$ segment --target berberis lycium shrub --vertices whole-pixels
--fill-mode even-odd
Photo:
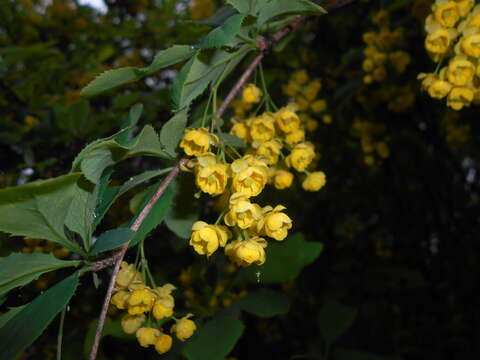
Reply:
[[[0,359],[99,359],[161,358],[175,360],[316,359],[327,360],[448,358],[465,358],[459,349],[468,348],[470,318],[478,319],[476,312],[464,313],[475,292],[463,279],[474,279],[473,266],[480,262],[472,250],[460,264],[452,259],[464,240],[477,237],[479,198],[475,150],[475,105],[480,103],[480,6],[473,0],[387,0],[375,5],[359,0],[104,0],[105,13],[76,0],[0,0],[0,309]],[[436,333],[435,341],[427,342],[429,333]],[[370,353],[396,354],[387,358]]]

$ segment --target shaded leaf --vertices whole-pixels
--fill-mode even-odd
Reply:
[[[11,308],[5,313],[0,315],[0,328],[2,328],[6,323],[20,312],[24,307],[25,306],[18,306],[20,307],[15,307]]]
[[[186,344],[183,350],[183,354],[190,360],[222,360],[230,353],[242,334],[245,327],[241,321],[236,317],[219,314],[211,320],[198,328],[195,335]]]
[[[205,48],[220,47],[225,45],[232,41],[238,33],[241,27],[243,21],[246,15],[242,14],[237,14],[228,18],[225,23],[218,27],[214,29],[209,33],[199,42],[197,46],[201,48]]]
[[[319,322],[320,330],[325,341],[331,344],[351,327],[357,315],[357,310],[351,307],[343,305],[334,301],[332,301],[325,304],[320,311],[319,316]]]
[[[97,76],[95,79],[82,89],[80,95],[87,97],[92,97],[114,88],[119,86],[137,81],[141,79],[145,74],[145,72],[137,68],[133,67],[125,67],[106,71]]]
[[[154,58],[151,65],[147,67],[140,69],[148,74],[152,74],[161,69],[175,64],[189,58],[194,54],[196,50],[193,46],[187,45],[174,45],[169,48],[159,52]]]
[[[128,131],[121,131],[119,135],[115,139],[120,145],[125,146],[127,145],[131,135],[134,127],[138,121],[142,113],[143,109],[143,104],[135,104],[130,110],[128,115],[126,116],[121,125],[121,130],[130,130]]]
[[[90,252],[91,255],[94,255],[117,248],[118,247],[131,240],[135,234],[135,232],[127,228],[120,228],[107,231],[100,235],[94,245]]]
[[[63,280],[42,294],[38,296],[8,320],[4,326],[0,328],[0,347],[2,350],[2,359],[9,360],[14,358],[34,341],[45,329],[55,317],[67,304],[74,293],[79,281],[79,273],[77,272]]]
[[[107,318],[105,322],[104,327],[102,333],[102,338],[107,336],[111,336],[117,339],[128,340],[136,340],[135,334],[128,334],[124,332],[121,326],[121,319],[113,320]],[[84,353],[84,359],[88,358],[93,342],[98,321],[92,321],[88,327],[88,330],[84,341],[84,345],[83,349]]]
[[[260,25],[266,23],[271,19],[277,16],[293,14],[309,14],[320,15],[328,13],[322,7],[309,0],[273,0],[269,1],[267,0],[258,5],[258,19],[257,23]]]
[[[176,155],[176,148],[184,134],[184,130],[186,126],[188,118],[187,115],[188,111],[186,108],[176,114],[163,125],[160,134],[160,142],[164,147],[165,151],[173,157]]]
[[[238,306],[243,310],[259,317],[267,318],[287,313],[289,311],[290,303],[290,298],[286,295],[280,292],[268,289],[261,289],[254,292],[252,292],[238,300],[236,304]]]
[[[280,283],[295,279],[300,273],[304,267],[312,263],[320,254],[323,248],[323,244],[316,242],[306,242],[303,235],[299,232],[290,236],[282,242],[269,245],[266,249],[266,261],[264,265],[260,266],[255,265],[239,270],[237,277],[237,281],[246,281],[252,283]]]

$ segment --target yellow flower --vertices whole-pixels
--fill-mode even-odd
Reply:
[[[262,91],[257,87],[253,84],[247,84],[243,90],[242,95],[242,100],[247,103],[258,103],[262,95]]]
[[[278,205],[273,209],[268,205],[264,210],[266,213],[262,219],[258,222],[257,227],[258,232],[266,235],[279,241],[283,240],[288,236],[288,231],[292,226],[292,220],[286,214],[280,211],[287,209],[283,205]]]
[[[363,41],[367,44],[370,45],[374,44],[376,40],[376,34],[373,32],[365,32],[367,33],[363,33],[362,36]]]
[[[117,307],[119,309],[126,309],[128,306],[128,300],[130,296],[130,294],[128,291],[120,290],[113,295],[111,299],[111,303]]]
[[[294,175],[290,172],[283,170],[277,170],[274,175],[273,182],[275,188],[280,190],[288,188],[291,186],[293,181]]]
[[[201,221],[196,221],[192,226],[192,234],[190,240],[190,244],[198,254],[203,255],[211,256],[219,247],[224,247],[226,243],[231,236],[230,232],[225,226],[217,225],[210,225],[205,222]]]
[[[366,60],[365,58],[362,64],[362,67],[363,71],[368,72],[374,71],[373,70],[375,66],[374,62],[370,58],[366,58]]]
[[[200,156],[196,170],[196,184],[202,191],[211,195],[218,195],[224,192],[228,181],[227,165],[223,163],[219,163],[215,155],[211,153],[207,153],[206,156]]]
[[[373,81],[373,77],[371,75],[367,75],[362,78],[364,79],[362,79],[364,84],[368,85],[372,83]]]
[[[184,151],[187,155],[192,156],[200,155],[208,151],[211,145],[218,145],[218,138],[214,135],[209,132],[207,128],[200,128],[198,129],[187,129],[185,134],[183,138],[180,143],[180,146]]]
[[[115,284],[115,288],[117,289],[121,289],[125,288],[132,282],[140,280],[140,274],[136,271],[135,266],[134,264],[128,264],[127,262],[123,261],[121,264],[121,268],[118,273]]]
[[[258,237],[254,237],[246,241],[237,240],[233,241],[225,247],[225,253],[230,260],[239,266],[248,266],[253,263],[257,265],[261,265],[266,261],[266,256],[264,248],[267,246],[267,242],[262,238]]]
[[[305,98],[310,101],[314,100],[317,96],[318,93],[321,88],[321,81],[318,79],[313,81],[305,88],[304,93]]]
[[[302,69],[297,71],[292,74],[292,81],[298,84],[302,85],[308,81],[308,75],[306,71],[307,70]]]
[[[247,155],[242,158],[234,161],[231,165],[231,169],[234,175],[232,185],[234,192],[240,192],[247,197],[257,196],[263,189],[268,180],[268,170],[266,162],[254,157],[250,155]]]
[[[295,97],[295,103],[299,111],[306,111],[308,108],[310,104],[310,102],[305,98],[301,95]]]
[[[461,43],[461,47],[464,53],[469,56],[476,57],[480,57],[480,34],[475,34],[462,38]]]
[[[124,332],[128,334],[134,334],[141,326],[144,322],[145,322],[146,318],[144,314],[137,316],[126,314],[122,317],[121,321],[121,325]]]
[[[283,86],[282,89],[283,93],[288,96],[293,97],[299,92],[301,91],[301,87],[298,83],[290,81],[288,84]]]
[[[282,146],[282,145],[279,141],[275,140],[271,140],[269,141],[263,142],[259,147],[256,152],[257,155],[262,156],[266,158],[269,165],[273,165],[277,163],[278,161]]]
[[[296,145],[291,152],[289,156],[287,156],[286,161],[287,165],[294,168],[300,172],[305,170],[310,164],[315,157],[315,153],[313,144],[307,142],[305,143],[301,143]]]
[[[380,157],[384,159],[388,158],[390,155],[390,150],[387,144],[387,143],[383,142],[378,142],[376,145],[376,150]]]
[[[145,289],[134,290],[128,300],[128,313],[131,315],[135,315],[144,313],[151,310],[153,306],[155,301],[155,297],[149,288]]]
[[[447,71],[447,78],[451,84],[459,86],[463,86],[470,82],[473,78],[475,73],[475,68],[474,64],[466,59],[466,57],[461,56],[457,56],[450,60]]]
[[[467,15],[470,11],[474,5],[474,0],[452,0],[456,3],[458,12],[461,17],[463,17]]]
[[[258,117],[252,120],[250,126],[250,134],[251,138],[255,141],[261,142],[271,140],[275,135],[275,129],[274,122],[272,118],[266,114],[263,114],[263,116]]]
[[[158,300],[157,300],[154,305],[152,311],[152,313],[155,318],[155,319],[160,320],[164,318],[170,317],[173,315],[174,303],[168,298],[163,298]]]
[[[235,124],[234,124],[230,131],[231,134],[241,139],[248,144],[249,140],[249,129],[248,125],[244,122],[239,122]]]
[[[385,66],[379,66],[373,71],[372,75],[374,80],[378,82],[380,82],[384,81],[387,77],[387,72]]]
[[[388,26],[389,22],[389,15],[388,11],[384,10],[380,10],[376,15],[374,15],[372,19],[372,23],[377,24],[377,25],[382,27],[384,26]]]
[[[305,127],[307,131],[311,132],[315,131],[318,127],[319,126],[318,121],[310,117],[307,117],[304,122],[305,122]]]
[[[421,84],[421,88],[423,91],[427,91],[434,82],[440,78],[437,75],[424,73],[419,73],[417,76],[417,80],[422,80]]]
[[[326,124],[331,124],[332,122],[332,116],[330,114],[326,114],[322,116],[322,121]]]
[[[303,189],[307,191],[319,191],[326,183],[326,178],[325,173],[321,171],[319,171],[308,174],[302,184]]]
[[[395,69],[397,73],[403,73],[405,70],[407,65],[410,63],[411,59],[409,54],[403,51],[395,51],[389,55],[389,58]]]
[[[171,331],[173,333],[175,332],[176,336],[180,341],[184,341],[192,336],[196,329],[196,325],[194,321],[190,320],[189,318],[193,316],[193,314],[189,314],[177,321],[175,325],[172,326]]]
[[[224,218],[225,224],[231,227],[236,225],[242,229],[246,229],[252,226],[260,219],[262,214],[261,209],[257,204],[253,204],[241,193],[236,193],[231,196],[230,202],[230,207],[229,211]]]
[[[287,107],[283,107],[278,111],[274,114],[277,126],[285,133],[288,133],[294,131],[300,127],[300,119],[294,111]]]
[[[452,87],[452,86],[449,82],[442,80],[435,80],[428,88],[428,92],[431,97],[437,99],[441,99],[447,95],[450,91]]]
[[[429,34],[428,34],[425,40],[425,46],[428,51],[434,54],[443,54],[447,51],[451,41],[451,37],[448,31],[444,29],[439,29],[434,32]]]
[[[461,110],[465,106],[469,106],[474,97],[473,91],[469,88],[465,87],[454,87],[450,92],[447,98],[447,106],[448,106],[455,110]]]
[[[167,352],[171,349],[172,345],[172,338],[170,335],[164,334],[163,333],[158,336],[156,343],[155,341],[155,347],[156,351],[160,354],[163,354]]]
[[[139,343],[142,347],[148,347],[149,345],[153,345],[156,343],[157,339],[160,335],[161,334],[159,330],[154,328],[139,328],[136,332],[136,336]]]
[[[285,142],[289,145],[292,146],[305,140],[305,131],[302,129],[298,129],[286,134],[285,138]]]
[[[311,104],[311,108],[314,113],[319,113],[325,111],[327,107],[327,104],[325,100],[324,99],[320,99],[315,101]]]
[[[455,1],[449,1],[436,7],[434,11],[434,16],[436,21],[441,25],[445,27],[453,27],[459,19],[459,15]]]

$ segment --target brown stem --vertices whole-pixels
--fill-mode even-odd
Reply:
[[[89,360],[95,360],[96,358],[99,346],[108,308],[112,295],[117,275],[119,271],[121,263],[127,250],[130,240],[124,244],[122,246],[113,257],[101,261],[101,266],[108,266],[113,260],[115,264],[104,300],[98,322],[93,343],[89,357]],[[181,158],[163,181],[153,196],[142,210],[130,228],[134,232],[138,231],[138,230],[145,219],[149,214],[153,207],[179,172],[180,166],[186,162],[186,158]]]

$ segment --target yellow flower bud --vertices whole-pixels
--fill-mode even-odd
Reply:
[[[293,81],[298,84],[302,85],[305,84],[308,80],[308,75],[306,71],[307,70],[302,69],[297,71],[292,74],[292,81]]]
[[[187,155],[192,156],[200,155],[208,151],[211,145],[218,145],[218,138],[214,135],[209,132],[207,128],[200,128],[198,129],[188,129],[185,134],[180,143],[180,146],[184,151]]]
[[[170,335],[164,334],[160,334],[157,339],[155,343],[155,347],[156,351],[160,354],[163,354],[167,352],[171,349],[172,345],[172,338]]]
[[[474,97],[474,93],[470,88],[464,87],[454,87],[450,92],[447,98],[447,106],[448,106],[455,110],[461,110],[464,106],[469,106],[472,101]]]
[[[232,195],[230,203],[230,210],[225,216],[224,220],[226,225],[231,227],[236,225],[242,229],[246,229],[252,226],[260,219],[261,215],[261,208],[257,204],[253,204],[241,193],[236,193]]]
[[[161,334],[159,330],[154,328],[139,328],[136,332],[136,336],[139,343],[141,347],[147,347],[156,343],[158,338]]]
[[[128,264],[127,262],[123,261],[121,264],[121,268],[118,273],[115,284],[115,288],[118,289],[123,289],[127,287],[130,283],[137,281],[139,281],[141,278],[140,274],[136,271],[134,264]]]
[[[236,240],[228,244],[225,248],[225,253],[230,260],[235,263],[239,266],[248,266],[253,263],[258,265],[262,265],[265,261],[266,257],[264,249],[267,245],[267,243],[263,238],[255,237],[244,241]]]
[[[196,325],[195,322],[189,319],[192,315],[193,314],[189,314],[177,321],[175,325],[172,326],[171,331],[171,332],[176,334],[176,336],[180,341],[184,341],[192,336],[196,329]]]
[[[307,191],[319,191],[326,183],[326,177],[323,171],[319,171],[308,174],[302,184],[303,189]]]
[[[444,29],[439,29],[434,32],[429,34],[428,34],[425,40],[425,46],[428,51],[434,54],[444,54],[447,50],[449,46],[451,41],[451,37],[448,31]]]
[[[287,107],[283,107],[278,111],[274,114],[276,123],[281,130],[285,133],[288,133],[298,129],[300,126],[300,119],[295,112]]]
[[[111,303],[117,307],[119,309],[126,309],[128,306],[128,300],[130,296],[130,294],[128,291],[120,290],[113,295],[111,299]]]
[[[155,297],[149,288],[144,289],[134,290],[128,300],[128,310],[129,314],[134,315],[140,314],[151,310],[155,301]]]
[[[211,256],[219,247],[224,247],[226,243],[231,236],[230,232],[225,226],[217,225],[210,225],[205,222],[201,221],[196,221],[192,226],[192,234],[190,240],[190,244],[198,254],[203,255]]]
[[[259,102],[262,95],[262,91],[257,87],[253,84],[247,84],[243,90],[242,95],[242,100],[247,103],[255,103]]]
[[[324,99],[320,99],[315,101],[311,104],[311,108],[314,113],[320,113],[326,110],[327,106],[327,104],[325,100]]]
[[[470,82],[473,78],[475,73],[475,68],[474,64],[466,59],[466,57],[460,56],[455,56],[450,62],[448,66],[447,73],[447,77],[450,83],[457,86],[463,86]]]
[[[446,81],[440,80],[436,80],[429,86],[428,91],[429,95],[433,98],[437,99],[441,99],[447,95],[450,91],[452,87],[452,85]]]
[[[154,305],[152,311],[153,316],[158,320],[169,317],[173,316],[174,302],[172,301],[168,298],[162,298],[164,299],[157,300]]]
[[[289,188],[292,184],[294,176],[292,173],[284,170],[279,170],[275,172],[273,180],[273,183],[276,189],[282,190],[283,189]]]
[[[310,164],[315,157],[315,153],[313,144],[307,142],[305,143],[301,143],[296,145],[291,152],[289,156],[287,156],[286,161],[287,165],[294,168],[298,171],[304,171]]]
[[[250,139],[249,134],[249,130],[250,132],[248,125],[244,122],[239,122],[235,124],[234,124],[230,131],[231,134],[239,138],[245,142],[248,143]]]
[[[126,314],[122,317],[121,321],[121,325],[124,332],[128,334],[134,334],[141,326],[145,321],[146,319],[145,315],[142,314],[137,316]]]
[[[453,1],[449,1],[439,6],[436,6],[434,13],[435,20],[443,26],[446,27],[453,27],[459,19],[459,16],[456,3]]]
[[[273,165],[277,163],[278,161],[282,146],[282,145],[279,141],[275,140],[271,140],[269,141],[263,142],[259,147],[256,152],[257,154],[266,158],[269,165]]]
[[[263,116],[253,119],[250,124],[250,137],[255,141],[261,142],[271,140],[275,135],[275,128],[273,119],[269,116],[264,114]]]
[[[326,114],[322,116],[322,121],[326,124],[331,124],[332,122],[332,116],[330,114]]]
[[[269,212],[258,222],[257,229],[258,233],[265,233],[266,235],[279,241],[283,240],[288,236],[288,231],[292,226],[292,220],[284,213],[280,211],[287,209],[283,206],[279,205]]]

